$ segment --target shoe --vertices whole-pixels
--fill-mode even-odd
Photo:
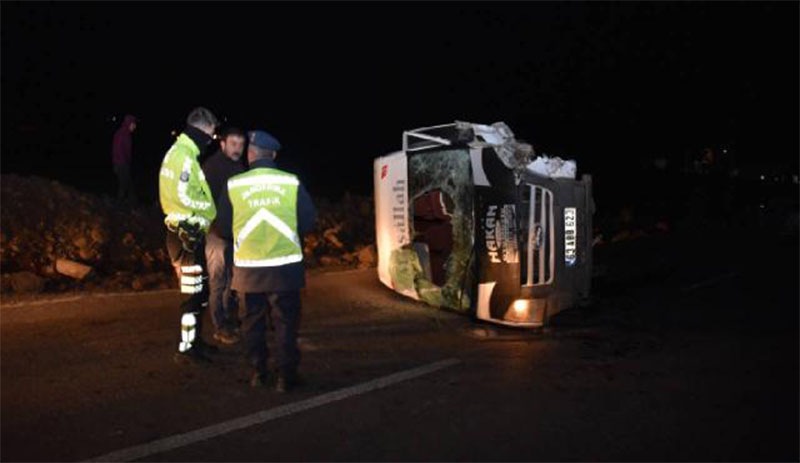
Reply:
[[[275,388],[276,392],[281,393],[285,393],[292,389],[292,383],[284,376],[282,375],[278,377]]]
[[[195,348],[190,350],[186,352],[176,352],[173,356],[173,360],[176,364],[183,365],[207,365],[213,362],[209,358],[199,350]]]
[[[250,382],[250,386],[253,388],[262,388],[267,386],[268,380],[268,375],[265,373],[254,372],[251,377]]]
[[[240,341],[240,337],[235,333],[227,329],[223,329],[216,331],[213,335],[214,340],[222,344],[228,345],[232,345],[236,344]]]
[[[281,393],[285,393],[290,391],[303,384],[303,380],[296,374],[292,374],[280,373],[277,379],[275,388],[276,392]]]
[[[219,349],[216,345],[210,344],[201,339],[196,342],[196,348],[202,352],[206,354],[215,354],[219,352]]]

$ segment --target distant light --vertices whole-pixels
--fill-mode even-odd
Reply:
[[[214,139],[217,139],[217,137],[218,139],[217,134],[215,134],[211,137]]]
[[[176,136],[177,134],[178,133],[174,130],[172,130],[171,133],[172,136]]]
[[[765,209],[765,205],[764,204],[760,204],[759,206],[761,209]]]
[[[765,180],[765,176],[763,175],[761,175],[760,178],[761,180]]]
[[[727,149],[723,149],[723,154],[727,154],[728,149],[727,151]]]

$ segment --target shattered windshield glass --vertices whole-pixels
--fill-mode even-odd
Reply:
[[[417,273],[414,277],[415,287],[421,299],[432,304],[466,311],[470,306],[469,289],[474,282],[468,268],[474,262],[471,257],[474,237],[473,208],[474,191],[470,171],[470,158],[467,150],[442,150],[421,153],[410,157],[408,162],[410,203],[432,192],[441,192],[442,210],[446,216],[448,234],[446,246],[447,255],[442,264],[444,268],[443,284],[439,285],[434,284],[430,275],[426,274],[422,265],[408,265],[404,267]],[[427,248],[428,256],[422,256],[431,265],[437,265],[436,254],[442,246],[433,242],[427,243],[425,236],[440,238],[442,227],[430,227],[424,231],[421,222],[416,224],[411,220],[412,235]],[[420,252],[414,252],[418,260]]]

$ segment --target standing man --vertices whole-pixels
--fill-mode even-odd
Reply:
[[[131,177],[132,145],[132,134],[135,130],[137,125],[137,119],[132,115],[129,114],[124,116],[123,120],[120,126],[114,134],[112,141],[112,161],[113,169],[118,181],[118,188],[117,199],[120,204],[134,205],[136,200]]]
[[[244,150],[245,133],[240,129],[232,127],[223,131],[220,141],[220,149],[203,163],[202,167],[217,207],[218,214],[212,225],[206,238],[205,251],[209,280],[209,308],[215,328],[214,339],[221,343],[231,345],[239,342],[235,311],[238,307],[238,299],[235,292],[230,288],[233,266],[233,248],[230,210],[221,206],[223,196],[227,194],[226,186],[229,179],[233,176],[245,172],[241,158]]]
[[[286,392],[296,384],[300,354],[297,343],[301,306],[299,290],[305,286],[305,276],[301,237],[312,229],[316,214],[311,198],[296,176],[278,169],[274,160],[281,145],[275,138],[263,131],[248,132],[249,143],[248,152],[249,171],[231,178],[227,184],[228,202],[223,202],[223,208],[232,207],[232,225],[234,241],[234,270],[232,287],[245,297],[245,307],[242,327],[247,358],[252,368],[251,386],[258,387],[266,384],[268,355],[266,341],[267,321],[273,322],[276,335],[278,375],[276,390]]]
[[[208,304],[208,289],[206,283],[204,237],[216,215],[216,209],[211,192],[197,160],[198,155],[207,147],[218,124],[217,119],[209,110],[200,107],[191,111],[187,119],[187,126],[166,154],[161,166],[159,178],[160,201],[167,227],[166,246],[180,282],[181,292],[184,297],[180,307],[180,339],[174,359],[178,364],[210,362],[205,354],[206,348],[201,336],[202,309]]]

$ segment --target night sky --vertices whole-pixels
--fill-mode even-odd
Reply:
[[[296,4],[134,3],[128,4],[2,3],[2,173],[33,173],[63,180],[87,190],[111,193],[115,188],[108,154],[115,125],[111,118],[130,112],[141,118],[134,140],[134,173],[143,196],[154,198],[157,168],[172,139],[169,131],[182,128],[189,109],[202,104],[237,126],[270,130],[286,147],[279,161],[302,176],[312,194],[335,196],[345,191],[370,194],[373,158],[400,148],[402,130],[460,120],[487,123],[503,121],[540,152],[578,159],[579,169],[612,179],[611,167],[658,155],[677,156],[707,146],[728,146],[739,158],[778,162],[796,170],[798,155],[798,3],[592,3]]]

